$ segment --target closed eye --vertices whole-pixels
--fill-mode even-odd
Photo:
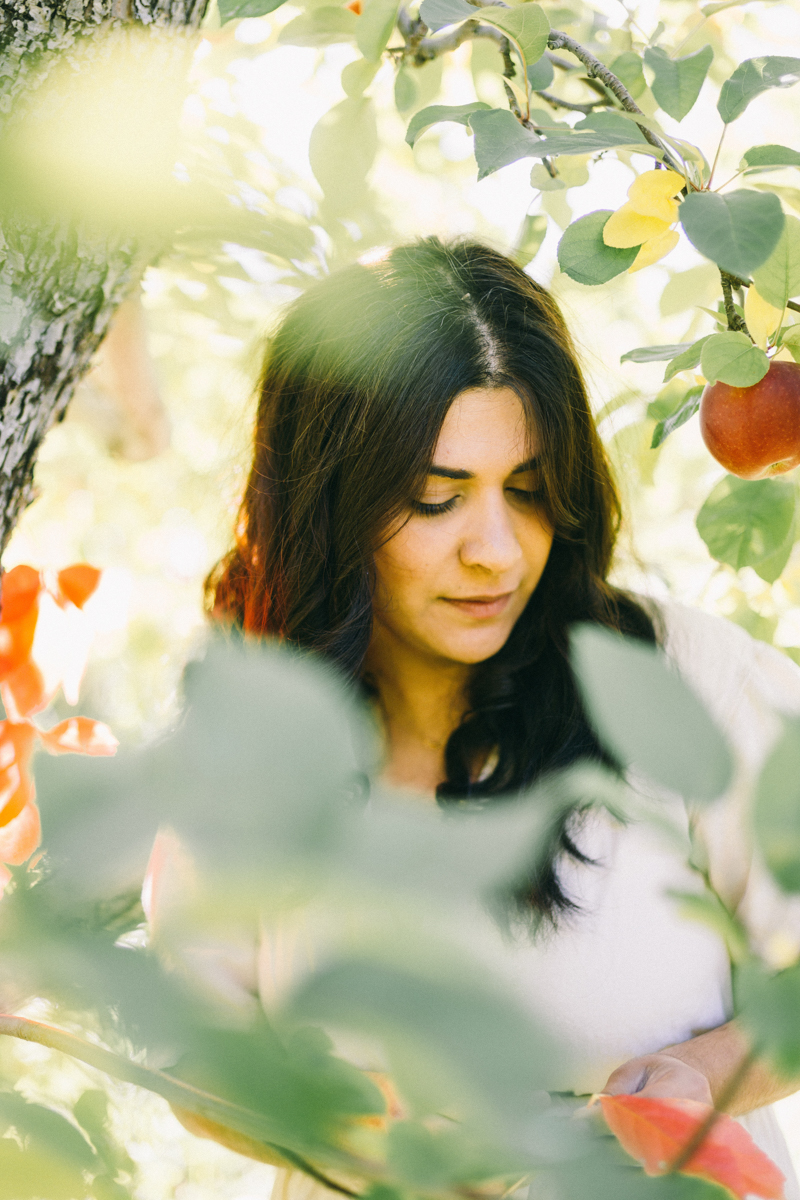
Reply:
[[[507,488],[506,490],[510,493],[518,500],[525,503],[533,503],[541,499],[542,493],[542,489],[529,489]]]
[[[445,513],[451,511],[459,498],[457,494],[446,501],[439,503],[428,503],[421,501],[412,501],[411,506],[412,510],[416,513],[427,516],[432,516]]]

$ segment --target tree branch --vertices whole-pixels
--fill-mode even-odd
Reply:
[[[510,57],[507,38],[496,28],[468,20],[454,27],[449,34],[424,36],[425,27],[423,23],[410,17],[405,9],[401,9],[398,19],[398,27],[406,43],[403,57],[410,58],[418,66],[458,47],[466,41],[479,37],[489,38],[497,43],[504,57],[505,69],[504,73],[508,78]],[[568,35],[558,30],[551,30],[548,40],[550,50],[564,49],[573,54],[586,68],[590,87],[595,79],[617,100],[624,110],[636,115],[645,116],[620,79],[588,50]],[[636,124],[649,144],[661,152],[664,163],[678,173],[683,174],[680,166],[660,138],[644,125]],[[561,100],[550,93],[540,93],[548,104],[587,114],[604,102],[581,105]],[[565,70],[572,69],[567,62],[551,54],[547,54],[555,64]],[[496,0],[471,0],[476,8],[490,6]],[[498,0],[501,7],[510,7],[502,0]]]
[[[743,332],[750,336],[745,321],[736,311],[732,294],[732,288],[740,283],[738,279],[720,269],[720,274],[725,308],[728,324],[728,330],[736,332]]]
[[[552,30],[548,39],[548,45],[552,50],[564,49],[575,55],[586,68],[589,76],[598,80],[608,89],[626,111],[638,115],[644,115],[622,82],[604,64],[570,36],[557,30]],[[684,173],[662,141],[645,126],[636,124],[648,142],[663,153],[665,163],[679,174]]]
[[[412,59],[418,65],[422,65],[444,53],[457,49],[465,41],[476,38],[487,38],[494,41],[500,45],[507,40],[500,30],[492,26],[479,24],[477,20],[468,20],[461,25],[455,26],[449,34],[423,37],[419,40]]]

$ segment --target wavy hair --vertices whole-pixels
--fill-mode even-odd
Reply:
[[[580,367],[561,313],[550,295],[508,258],[472,240],[447,243],[430,238],[394,250],[383,262],[340,269],[291,304],[268,348],[261,380],[253,462],[240,513],[236,546],[206,581],[209,610],[254,635],[274,635],[322,653],[364,686],[363,666],[372,631],[373,554],[383,532],[409,512],[409,501],[421,494],[445,416],[456,396],[470,388],[512,388],[521,400],[531,433],[538,434],[543,509],[555,532],[552,548],[540,582],[503,648],[472,670],[466,714],[445,748],[446,777],[436,790],[439,804],[486,803],[512,796],[541,776],[583,758],[607,761],[584,712],[568,660],[568,628],[587,620],[651,642],[656,638],[651,618],[633,598],[606,582],[620,522],[620,503],[593,419]],[[557,864],[562,853],[587,862],[574,841],[575,811],[560,818],[544,855],[517,889],[522,908],[553,918],[574,907],[559,883]],[[474,764],[490,757],[494,766],[487,778],[474,780]]]

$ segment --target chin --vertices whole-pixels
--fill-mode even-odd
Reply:
[[[491,637],[485,635],[479,638],[463,639],[455,640],[441,647],[442,656],[453,662],[469,665],[480,663],[490,658],[504,646],[512,630],[508,629]]]

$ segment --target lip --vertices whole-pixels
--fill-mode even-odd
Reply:
[[[482,619],[489,619],[500,615],[506,608],[512,596],[512,591],[500,594],[475,596],[462,598],[441,597],[444,601],[458,610],[471,617]]]

